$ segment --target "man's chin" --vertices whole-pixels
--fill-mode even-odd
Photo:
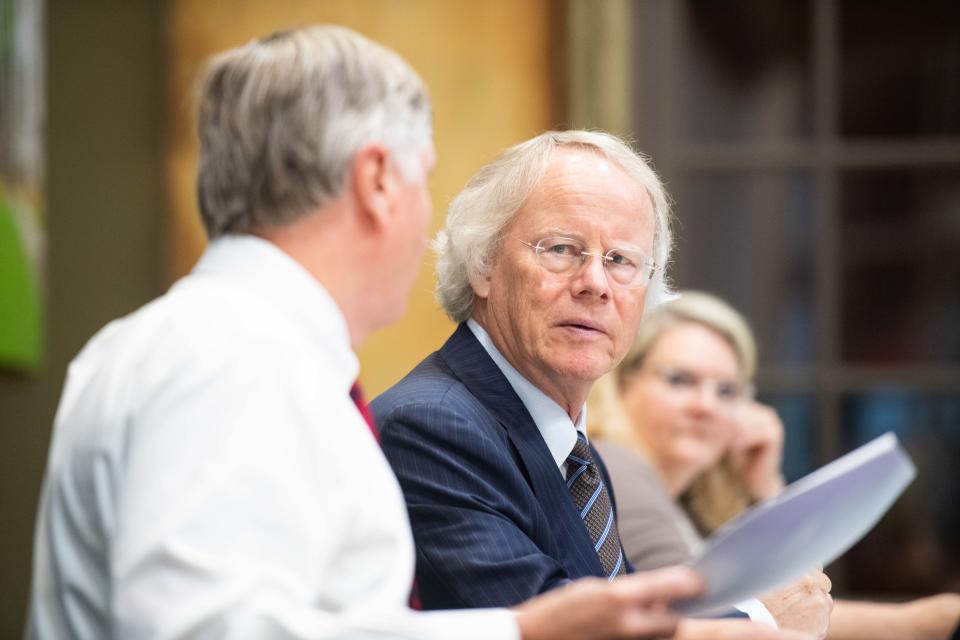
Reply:
[[[598,359],[586,358],[579,354],[572,354],[555,368],[567,378],[591,384],[612,369],[615,365],[608,359]]]

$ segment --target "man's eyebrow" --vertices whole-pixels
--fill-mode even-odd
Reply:
[[[544,237],[563,237],[583,241],[583,236],[577,233],[567,230],[563,230],[555,227],[551,227],[543,231]]]
[[[583,244],[587,244],[585,238],[579,233],[554,227],[550,227],[540,233],[540,238],[558,237],[567,238],[581,242]],[[646,250],[633,243],[624,241],[616,241],[608,246],[604,245],[603,249],[610,250],[628,250],[637,251],[641,253],[646,253]]]

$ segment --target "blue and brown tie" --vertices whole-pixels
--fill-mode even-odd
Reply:
[[[625,573],[624,557],[609,495],[585,437],[582,433],[578,432],[576,444],[567,459],[567,474],[566,483],[576,506],[591,538],[605,573],[610,580]]]

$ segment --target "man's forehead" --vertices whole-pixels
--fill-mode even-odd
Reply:
[[[595,149],[571,146],[557,148],[551,156],[543,175],[531,191],[531,196],[565,185],[574,195],[576,187],[591,183],[604,184],[600,195],[615,192],[621,192],[633,199],[646,201],[650,200],[646,185],[637,176],[632,174],[617,162],[605,156]]]
[[[549,165],[511,221],[511,226],[530,224],[554,226],[557,231],[563,230],[563,219],[569,222],[578,218],[587,223],[600,223],[610,219],[609,214],[615,211],[630,212],[631,228],[636,221],[641,230],[654,223],[653,202],[645,185],[622,169],[620,165],[595,152],[579,149],[560,149],[551,159]]]

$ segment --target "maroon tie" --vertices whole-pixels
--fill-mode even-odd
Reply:
[[[380,433],[375,423],[373,415],[365,401],[359,382],[355,382],[350,390],[350,396],[358,410],[365,420],[371,432],[379,444],[380,441]]]
[[[380,434],[371,411],[370,410],[364,399],[363,393],[358,381],[354,383],[350,390],[350,396],[358,410],[365,420],[371,432],[379,444],[380,441]],[[422,604],[419,595],[415,578],[414,580],[409,599],[409,605],[411,609],[418,610],[422,610]]]

